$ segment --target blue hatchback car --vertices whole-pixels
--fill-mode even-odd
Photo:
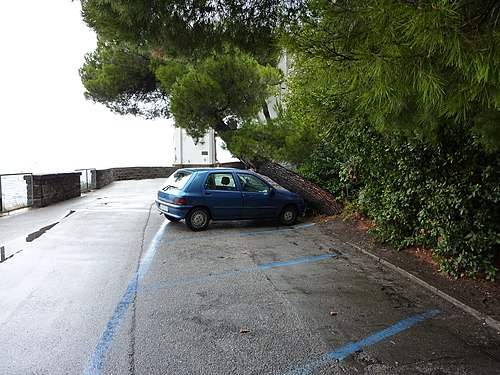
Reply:
[[[247,170],[212,168],[186,168],[175,171],[165,182],[158,191],[156,202],[157,209],[168,219],[175,222],[184,219],[188,228],[195,231],[205,230],[210,221],[229,220],[275,219],[284,225],[291,225],[295,223],[298,216],[303,214],[305,207],[304,200],[299,195],[283,190],[276,189],[256,173]]]

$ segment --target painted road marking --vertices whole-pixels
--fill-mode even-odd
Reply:
[[[295,259],[287,261],[264,264],[259,266],[236,269],[215,274],[195,276],[183,279],[179,279],[171,280],[156,284],[150,285],[140,286],[139,291],[148,291],[177,286],[223,279],[224,278],[246,273],[278,267],[284,267],[298,264],[318,261],[326,259],[336,258],[337,254],[322,254],[322,255],[311,257]]]
[[[300,367],[292,370],[285,373],[285,375],[305,375],[310,374],[319,368],[331,363],[334,360],[339,361],[343,360],[350,355],[396,334],[408,329],[417,324],[438,316],[442,313],[436,309],[428,312],[410,317],[395,324],[383,330],[377,332],[363,339],[340,348]]]
[[[317,261],[332,258],[336,258],[336,254],[325,254],[317,256],[286,261],[270,263],[254,267],[243,268],[212,275],[208,275],[170,281],[154,285],[141,287],[139,284],[147,273],[155,257],[161,243],[177,241],[163,241],[162,238],[167,228],[168,222],[164,222],[155,235],[146,252],[139,263],[139,267],[132,280],[129,284],[124,295],[118,303],[101,336],[99,341],[92,354],[82,375],[99,375],[104,367],[108,353],[129,308],[134,301],[138,291],[144,291],[196,282],[222,278],[246,272],[253,272],[272,268],[289,266],[297,264]],[[334,360],[342,360],[355,352],[372,345],[426,320],[441,314],[438,310],[434,310],[426,313],[414,316],[367,337],[357,342],[349,344],[331,353],[324,355],[313,361],[286,373],[286,375],[301,374],[309,374]],[[226,236],[263,234],[286,231],[310,227],[315,224],[310,224],[298,227],[255,232],[243,232]],[[225,237],[221,235],[216,237]]]
[[[99,341],[92,354],[82,375],[99,375],[105,363],[109,351],[121,324],[123,321],[126,313],[133,302],[139,288],[139,284],[148,271],[152,262],[156,255],[158,248],[161,243],[170,243],[185,240],[200,239],[200,237],[193,237],[188,239],[181,239],[169,241],[161,240],[167,228],[169,222],[165,221],[155,235],[149,247],[140,262],[138,270],[129,284],[124,295],[118,303],[101,336]],[[235,234],[213,236],[213,237],[236,236],[288,231],[305,228],[315,225],[314,223],[295,227],[273,230],[254,232],[243,232]],[[241,273],[237,270],[231,273]],[[329,255],[331,258],[335,255]]]
[[[310,224],[298,225],[300,226],[291,227],[276,229],[272,229],[260,231],[253,231],[224,234],[207,235],[203,236],[196,236],[184,237],[175,239],[167,240],[163,240],[164,243],[174,243],[186,241],[215,238],[233,237],[251,235],[260,235],[267,234],[284,232],[293,231],[299,229],[309,228],[310,227],[315,226],[315,223],[308,223]]]
[[[125,293],[119,302],[107,324],[105,329],[101,336],[99,341],[92,354],[82,375],[98,375],[104,366],[108,352],[123,320],[127,311],[134,300],[137,292],[137,288],[139,283],[148,271],[151,264],[155,257],[157,250],[168,224],[166,221],[157,232],[143,257],[140,262],[139,267],[132,280],[129,284]]]

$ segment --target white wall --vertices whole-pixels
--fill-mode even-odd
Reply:
[[[197,165],[215,165],[218,163],[236,162],[240,160],[233,157],[230,152],[222,148],[223,141],[219,137],[215,137],[215,133],[211,128],[209,131],[204,137],[194,141],[182,128],[175,128],[174,133],[174,148],[175,150],[174,165],[188,165],[192,164]]]
[[[215,155],[215,148],[214,131],[210,129],[208,133],[203,138],[193,139],[181,128],[175,128],[174,139],[175,155],[174,164],[182,164],[180,165],[189,164],[212,165],[216,162]]]
[[[286,92],[286,87],[284,83],[281,86],[277,96],[271,96],[265,101],[267,102],[270,116],[274,119],[278,117],[276,109],[277,104],[282,104],[282,100],[283,96]],[[288,75],[289,65],[288,57],[285,53],[281,58],[278,64],[278,68],[284,73],[285,77]],[[261,110],[258,115],[260,121],[265,122],[266,118]]]

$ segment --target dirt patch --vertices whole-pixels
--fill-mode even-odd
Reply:
[[[433,256],[428,250],[418,247],[414,247],[399,251],[388,245],[378,243],[368,230],[374,226],[370,221],[358,216],[353,216],[349,218],[335,217],[323,217],[317,220],[318,227],[327,234],[333,235],[344,242],[360,247],[374,255],[391,263],[410,273],[470,307],[500,322],[500,280],[493,282],[482,280],[475,280],[467,278],[452,278],[440,273],[436,262]]]

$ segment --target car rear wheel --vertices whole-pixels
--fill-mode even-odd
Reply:
[[[188,228],[194,231],[201,231],[205,229],[208,225],[210,221],[210,215],[207,209],[201,207],[197,207],[192,209],[189,213],[186,218],[186,224]]]
[[[283,208],[283,209],[280,214],[279,219],[280,224],[285,225],[292,225],[297,221],[298,213],[296,206],[292,205],[288,205]]]

